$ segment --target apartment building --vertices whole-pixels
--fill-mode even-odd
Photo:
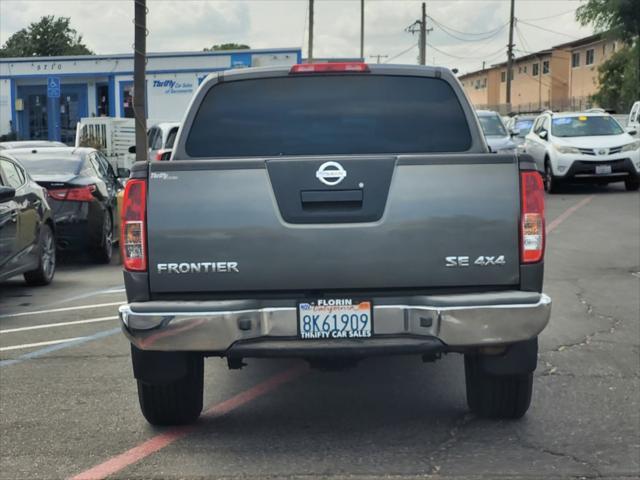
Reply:
[[[559,45],[514,59],[512,74],[511,110],[516,112],[535,111],[547,109],[561,110],[584,109],[592,106],[590,98],[598,89],[598,66],[611,57],[619,46],[617,42],[597,34],[584,38]],[[471,101],[478,108],[487,108],[507,113],[506,90],[507,62],[502,62],[485,69],[461,75],[459,79]]]

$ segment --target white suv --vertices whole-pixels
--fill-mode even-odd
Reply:
[[[560,182],[579,182],[584,181],[602,184],[624,181],[627,190],[637,190],[640,186],[640,142],[622,128],[616,120],[606,113],[596,112],[576,113],[578,112],[562,113],[545,112],[537,118],[525,139],[524,151],[533,157],[538,167],[545,172],[545,187],[549,193],[556,191]]]

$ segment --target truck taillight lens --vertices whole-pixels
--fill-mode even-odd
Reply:
[[[544,189],[542,177],[538,172],[532,171],[521,172],[521,257],[522,263],[533,263],[542,260],[544,254],[545,242],[544,196]]]
[[[120,242],[124,269],[132,271],[147,271],[146,244],[146,197],[147,185],[145,180],[131,179],[126,183],[122,205],[121,220],[121,238]]]

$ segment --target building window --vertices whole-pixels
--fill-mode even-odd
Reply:
[[[542,73],[545,74],[549,74],[550,68],[550,63],[548,60],[544,60],[542,64]]]
[[[572,53],[572,67],[575,68],[580,66],[580,52],[576,52]]]
[[[539,63],[535,63],[533,64],[532,65],[532,75],[534,76],[538,76],[539,74]]]
[[[506,71],[502,71],[501,74],[501,81],[502,83],[506,82]]]
[[[528,71],[528,66],[524,66],[523,69],[523,71],[526,75]]]
[[[522,68],[520,65],[518,68],[518,73],[521,74],[522,72]]]
[[[595,51],[594,49],[590,49],[586,51],[586,65],[591,65],[594,63],[595,55]]]

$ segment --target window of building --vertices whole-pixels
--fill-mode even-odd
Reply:
[[[526,75],[528,71],[528,66],[525,65],[523,68],[523,71]]]
[[[548,60],[544,60],[542,64],[542,73],[545,74],[549,74],[550,70],[550,63]]]
[[[576,52],[572,53],[572,67],[575,68],[580,66],[580,52]]]
[[[502,83],[506,82],[506,71],[502,71],[501,74],[501,81]]]
[[[539,63],[533,63],[532,66],[532,75],[534,76],[538,76],[539,74]]]
[[[518,73],[521,74],[522,72],[522,68],[520,65],[518,68]]]
[[[591,65],[594,63],[595,55],[595,51],[594,49],[590,49],[586,51],[586,65]]]

